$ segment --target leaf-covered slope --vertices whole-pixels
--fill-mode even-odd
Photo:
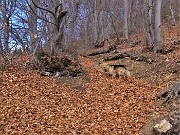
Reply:
[[[88,71],[90,75],[90,82],[86,90],[76,90],[64,84],[57,84],[53,78],[47,77],[43,77],[33,71],[24,71],[23,68],[17,68],[17,66],[1,73],[0,78],[1,78],[0,89],[0,134],[29,134],[33,133],[40,134],[63,134],[61,135],[70,134],[123,134],[121,135],[139,134],[139,131],[146,121],[147,116],[153,109],[153,99],[158,91],[156,88],[152,87],[141,81],[137,81],[131,78],[126,80],[120,79],[114,79],[106,75],[96,71],[94,68],[94,63],[87,59],[82,59],[81,61]]]

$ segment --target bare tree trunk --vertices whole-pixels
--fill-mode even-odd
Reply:
[[[112,19],[112,26],[114,30],[116,35],[117,43],[121,42],[120,41],[119,36],[117,29],[115,25],[115,22],[113,17],[111,17]]]
[[[128,40],[129,39],[129,35],[128,32],[129,34],[128,29],[128,0],[124,0],[125,13],[124,20],[124,28],[125,32],[124,30],[125,34],[124,32],[125,36],[125,39]]]
[[[106,40],[106,38],[105,33],[106,35],[105,30],[104,24],[104,20],[103,16],[104,18],[104,13],[103,9],[105,6],[105,1],[104,0],[100,0],[100,5],[99,18],[99,33],[98,37],[99,35],[98,39],[99,37],[99,42],[102,42]]]
[[[88,31],[89,33],[88,28],[88,17],[86,17],[84,21],[85,27],[84,33],[85,31],[84,39],[85,37],[84,41],[85,39],[85,45],[88,45]],[[87,11],[88,10],[84,9],[85,16],[87,16]],[[87,2],[86,4],[88,4]]]
[[[94,45],[98,40],[98,13],[97,4],[97,0],[94,0],[94,5],[93,6],[94,10],[93,15],[93,26],[94,34],[93,32],[94,36]]]
[[[120,42],[119,33],[117,29],[116,24],[115,24],[115,17],[111,15],[110,18],[112,22],[112,28],[110,27],[110,25],[108,25],[109,26],[109,28],[107,26],[106,33],[107,33],[107,35],[108,35],[108,32],[107,32],[108,30],[107,29],[112,29],[113,27],[116,36],[116,39],[117,39],[117,43],[119,43]],[[106,4],[107,7],[111,13],[112,11],[111,7],[109,6],[110,5],[110,2],[108,0]],[[107,37],[108,37],[108,36]]]
[[[3,1],[2,2],[2,11],[3,21],[3,25],[4,39],[4,48],[6,53],[8,53],[10,51],[9,48],[9,30],[10,32],[9,23],[10,15],[7,14],[6,0],[5,0]]]
[[[7,57],[4,51],[1,39],[0,40],[0,55],[1,55],[3,59],[2,66],[1,68],[4,69],[8,63],[9,62]]]
[[[99,48],[103,46],[104,45],[103,43],[104,39],[104,35],[103,30],[104,32],[103,21],[103,2],[102,0],[96,1],[98,0],[94,0],[94,13],[93,15],[94,19],[93,17],[94,21],[93,25],[94,29],[93,27],[94,31],[94,43],[96,48]]]
[[[152,17],[152,12],[153,4],[152,0],[146,0],[146,5],[145,3],[146,7],[146,18],[145,16],[146,20],[146,26],[147,38],[146,36],[147,40],[147,43],[150,49],[151,47],[151,50],[154,46],[154,34],[153,30]]]
[[[66,31],[66,23],[67,23],[67,17],[66,16],[63,17],[62,20],[61,24],[60,24],[60,30],[59,31],[61,31],[61,47],[60,47],[62,49],[64,44],[65,45],[66,44],[66,36],[65,36],[65,31]],[[65,9],[65,6],[66,4],[65,4],[65,0],[62,0],[62,11],[65,11],[66,9]],[[66,15],[66,14],[65,15]]]
[[[176,24],[175,16],[174,15],[174,11],[172,3],[172,0],[170,0],[170,6],[171,18],[172,18],[171,22],[174,27]]]
[[[33,52],[36,47],[36,45],[38,41],[37,26],[37,7],[33,4],[36,3],[34,4],[38,5],[38,1],[36,0],[33,1],[32,3],[32,0],[30,4],[31,8],[30,17],[29,23],[30,35],[30,39],[31,51]]]
[[[54,27],[54,34],[53,39],[51,43],[51,55],[57,54],[62,48],[63,46],[65,35],[65,26],[66,20],[65,22],[65,17],[67,13],[67,11],[65,10],[63,10],[63,5],[62,3],[55,8],[55,13],[54,24],[55,24],[57,25],[52,27]]]
[[[32,59],[32,63],[35,69],[36,67],[37,69],[39,62],[38,63],[39,56],[39,47],[38,40],[37,25],[37,6],[40,6],[37,4],[40,4],[36,1],[31,1],[30,5],[31,9],[30,14],[29,26],[30,32],[30,47],[31,47],[30,49],[33,54]]]
[[[2,42],[0,37],[0,54],[2,57],[3,53],[3,47]]]
[[[155,26],[155,31],[154,32],[155,36],[154,45],[155,43],[153,50],[155,52],[156,52],[162,49],[161,33],[161,8],[162,0],[157,0],[155,6],[155,25],[154,28]]]
[[[71,10],[72,18],[70,22],[70,27],[72,32],[71,33],[71,40],[72,38],[71,42],[74,42],[76,39],[76,26],[75,25],[76,19],[78,15],[78,2],[75,1],[77,0],[73,0],[70,2],[71,8]]]
[[[135,27],[136,19],[138,19],[134,17],[136,17],[136,14],[133,10],[135,0],[134,2],[133,0],[130,2],[129,13],[128,21],[129,23],[128,22],[129,33],[130,33],[134,31]]]

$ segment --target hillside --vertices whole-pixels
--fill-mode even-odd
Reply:
[[[0,134],[43,134],[76,135],[103,135],[114,135],[118,134],[123,135],[136,135],[140,134],[142,128],[147,121],[149,114],[160,108],[155,108],[155,98],[158,93],[171,84],[172,84],[180,79],[180,73],[179,69],[180,65],[179,59],[180,55],[179,43],[175,43],[179,41],[178,27],[174,27],[169,31],[164,27],[164,43],[167,50],[172,50],[166,54],[155,54],[151,52],[143,50],[144,40],[139,44],[132,47],[130,44],[122,44],[118,46],[118,51],[124,52],[148,58],[153,60],[153,64],[149,64],[143,61],[139,61],[128,58],[122,59],[119,61],[128,65],[131,73],[131,77],[125,78],[114,78],[98,70],[97,65],[104,55],[89,57],[85,57],[79,56],[79,60],[89,75],[89,78],[78,80],[70,78],[60,78],[41,76],[36,70],[28,69],[26,68],[25,63],[31,59],[31,55],[25,54],[13,57],[11,64],[6,70],[0,72]],[[137,36],[136,38],[132,37],[132,43],[141,38]]]

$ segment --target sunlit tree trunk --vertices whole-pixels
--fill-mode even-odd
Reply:
[[[161,33],[161,8],[162,0],[157,0],[155,4],[155,21],[154,32],[155,36],[154,45],[155,43],[153,50],[155,52],[156,52],[162,49]]]

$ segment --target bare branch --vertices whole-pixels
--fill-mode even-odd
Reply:
[[[39,16],[35,13],[27,0],[26,1],[26,2],[32,11],[33,13],[34,14],[40,19],[45,21],[53,25],[57,26],[55,23],[51,22],[46,19],[43,18]],[[54,17],[54,16],[53,15],[53,17]]]
[[[41,7],[37,5],[36,6],[36,2],[35,4],[33,0],[32,1],[32,2],[36,7],[37,8],[38,8],[45,11],[51,13],[55,18],[55,13],[54,13],[51,11]]]

